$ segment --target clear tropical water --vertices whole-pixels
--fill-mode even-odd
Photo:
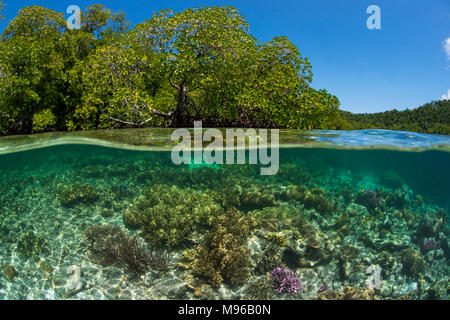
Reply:
[[[280,170],[276,176],[261,176],[258,165],[193,166],[172,164],[170,132],[163,130],[126,130],[121,131],[41,135],[0,138],[0,299],[339,299],[343,298],[414,299],[448,299],[449,249],[448,211],[450,207],[450,137],[372,130],[359,132],[301,131],[281,131]],[[278,282],[283,276],[290,284]]]

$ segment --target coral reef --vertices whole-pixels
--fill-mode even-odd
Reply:
[[[260,210],[254,210],[249,212],[249,214],[254,216],[257,220],[262,220],[285,221],[287,219],[294,218],[298,217],[302,215],[300,210],[294,206],[288,205],[281,205],[279,206],[266,207]]]
[[[276,178],[284,183],[288,182],[297,185],[303,185],[311,180],[311,178],[306,169],[301,167],[297,164],[291,163],[284,163],[286,164],[281,164]]]
[[[286,237],[281,233],[271,233],[266,236],[266,240],[269,242],[279,246],[282,247],[286,245]]]
[[[245,246],[245,242],[251,230],[256,224],[253,218],[244,216],[241,212],[235,209],[229,209],[226,213],[218,217],[210,233],[206,235],[202,243],[197,247],[193,267],[194,274],[208,278],[213,286],[219,286],[224,280],[233,285],[244,283],[248,279],[250,272],[250,251]]]
[[[273,194],[267,191],[267,188],[264,188],[264,186],[256,184],[252,184],[249,188],[244,189],[241,198],[241,207],[245,210],[261,209],[267,207],[276,206],[275,199]]]
[[[283,267],[278,267],[273,269],[270,275],[272,280],[274,284],[274,289],[279,293],[289,293],[293,295],[297,294],[303,287],[302,281],[298,278],[296,276],[294,272],[286,269]]]
[[[385,202],[386,200],[386,206],[391,207],[401,210],[407,207],[407,206],[410,201],[408,191],[408,189],[399,188],[389,193],[388,193]]]
[[[60,201],[62,205],[67,207],[76,205],[80,203],[90,204],[96,201],[100,198],[99,193],[97,190],[90,186],[77,184],[72,184],[74,185],[69,186],[58,192],[58,196]]]
[[[169,152],[139,152],[92,146],[71,145],[31,151],[33,156],[3,155],[0,179],[2,190],[0,198],[0,296],[4,299],[213,299],[218,300],[253,299],[448,299],[448,262],[450,258],[450,231],[448,223],[448,182],[429,184],[428,169],[415,162],[414,175],[408,176],[405,170],[383,174],[380,170],[390,166],[388,158],[384,164],[369,166],[367,152],[352,150],[282,150],[279,175],[262,177],[258,166],[236,166],[172,165]],[[407,153],[404,160],[412,160],[420,153]]]
[[[446,212],[442,210],[443,211],[429,211],[424,214],[418,225],[417,230],[417,238],[423,238],[432,237],[437,238],[439,237],[439,233],[443,231],[444,227],[448,223],[447,216]]]
[[[343,291],[326,290],[321,292],[314,300],[380,300],[376,297],[374,289],[364,288],[349,287],[345,287]]]
[[[273,281],[270,277],[266,276],[263,276],[254,281],[250,284],[247,292],[247,296],[249,300],[268,300],[272,298],[274,294]]]
[[[423,249],[425,253],[435,250],[437,248],[437,244],[435,240],[433,239],[426,239],[423,243],[422,249]]]
[[[30,231],[25,233],[21,239],[17,243],[17,252],[22,256],[28,259],[39,259],[40,254],[48,250],[47,245],[47,241],[42,237],[35,235],[34,231]]]
[[[376,191],[371,190],[363,191],[365,190],[360,190],[357,196],[357,203],[358,203],[365,206],[370,210],[372,210],[376,208],[381,204],[382,200],[380,196],[378,195]]]
[[[17,273],[17,272],[14,267],[14,266],[7,264],[2,264],[2,270],[5,278],[9,281],[13,281]]]
[[[255,260],[256,263],[255,272],[260,274],[264,274],[283,264],[282,259],[282,249],[277,243],[266,242],[262,248],[260,253],[256,255]]]
[[[331,259],[334,253],[334,247],[329,240],[326,235],[322,233],[315,228],[304,218],[298,218],[292,221],[292,226],[296,229],[293,234],[287,241],[287,247],[288,249],[285,254],[290,262],[302,268],[309,268],[325,263]]]
[[[335,209],[335,203],[330,200],[328,194],[324,189],[320,188],[315,188],[309,189],[305,186],[288,186],[284,191],[279,192],[277,196],[281,199],[287,201],[293,200],[301,202],[305,207],[307,209],[314,209],[318,212],[325,215],[331,214]]]
[[[149,267],[157,270],[167,270],[170,262],[170,256],[165,252],[156,251],[158,252],[151,251],[135,237],[127,235],[119,226],[103,225],[95,225],[86,230],[83,234],[88,243],[89,258],[94,262],[106,266],[114,264],[124,264],[128,272],[133,273],[145,272]]]
[[[401,252],[401,259],[405,272],[410,275],[413,276],[417,277],[418,276],[425,271],[426,263],[423,257],[420,253],[419,251],[412,249],[406,249]]]
[[[175,186],[160,185],[156,185],[146,191],[142,197],[131,207],[124,213],[123,218],[125,225],[138,226],[141,228],[144,238],[151,243],[157,245],[165,244],[171,246],[175,246],[186,240],[191,234],[195,226],[202,224],[207,225],[211,225],[217,216],[223,212],[222,208],[208,195],[197,192],[191,189],[181,189]]]

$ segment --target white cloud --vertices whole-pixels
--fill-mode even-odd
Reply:
[[[450,59],[450,37],[445,40],[444,39],[443,46],[445,51],[447,55],[447,58]]]
[[[441,96],[441,100],[450,100],[450,88],[447,93],[447,95],[445,95],[445,94]]]

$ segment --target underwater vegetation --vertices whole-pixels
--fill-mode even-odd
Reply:
[[[156,252],[152,251],[136,237],[128,235],[119,226],[103,225],[94,225],[85,231],[83,235],[88,243],[89,258],[95,263],[107,266],[114,264],[124,264],[128,272],[133,273],[145,272],[149,267],[157,270],[167,270],[170,262],[170,256],[165,252]]]
[[[0,170],[0,182],[4,188],[0,196],[0,297],[7,299],[285,299],[351,300],[372,299],[448,299],[448,262],[450,258],[448,212],[444,197],[438,198],[419,190],[423,180],[391,167],[391,159],[386,159],[387,170],[376,167],[387,157],[363,156],[362,151],[286,150],[281,153],[280,174],[275,176],[261,176],[256,166],[173,166],[170,161],[170,154],[162,152],[136,152],[95,147],[61,147],[31,151],[26,157],[0,156],[9,167]],[[414,160],[417,155],[409,153],[404,156],[415,164],[412,172],[427,173],[427,167]],[[450,187],[440,183],[434,192],[441,194]],[[379,287],[368,281],[379,275]]]

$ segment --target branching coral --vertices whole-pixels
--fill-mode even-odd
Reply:
[[[170,261],[170,257],[166,252],[160,251],[155,252],[151,251],[135,237],[126,234],[119,226],[103,225],[95,225],[86,230],[83,234],[88,243],[89,258],[95,263],[106,266],[114,264],[123,264],[127,267],[127,271],[131,273],[137,273],[146,271],[149,267],[158,270],[167,270]]]
[[[283,267],[278,267],[273,269],[271,273],[271,277],[273,281],[275,290],[279,293],[284,293],[286,292],[294,295],[298,293],[298,291],[302,290],[303,286],[302,281],[298,278],[296,276],[294,272],[286,269]]]
[[[249,276],[250,260],[250,251],[244,246],[251,229],[257,224],[253,218],[244,216],[241,212],[235,209],[229,209],[226,213],[218,217],[210,233],[206,235],[203,241],[197,248],[193,266],[194,273],[209,279],[212,285],[218,287],[224,280],[228,280],[232,285],[241,284],[245,282]]]
[[[175,186],[160,185],[156,185],[146,191],[136,204],[125,211],[123,218],[125,225],[140,226],[144,237],[150,243],[157,245],[165,245],[174,246],[178,245],[185,240],[197,225],[211,225],[217,216],[223,212],[222,208],[208,195],[197,192],[191,189],[181,189]]]

